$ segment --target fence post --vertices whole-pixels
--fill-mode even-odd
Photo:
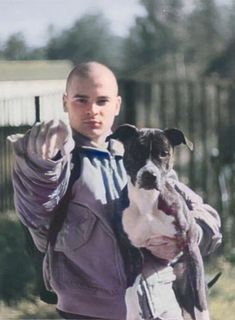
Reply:
[[[125,110],[125,122],[133,124],[136,124],[137,119],[136,100],[136,87],[137,83],[134,81],[130,80],[126,80],[124,83],[125,88],[124,89]]]
[[[191,81],[187,81],[188,98],[188,102],[187,100],[188,108],[188,131],[192,136],[190,137],[194,144],[196,139],[195,134],[195,92],[194,92],[196,84]],[[196,164],[195,159],[195,155],[194,151],[190,154],[189,169],[189,176],[190,186],[194,189],[196,188],[196,184],[195,179],[196,178],[195,173],[196,173],[195,166]]]
[[[35,108],[35,120],[36,122],[40,122],[40,98],[39,96],[35,96],[34,98]]]

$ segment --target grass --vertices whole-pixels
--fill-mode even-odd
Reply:
[[[230,320],[234,320],[235,308],[235,264],[228,263],[224,259],[220,258],[210,262],[206,268],[206,272],[210,277],[219,271],[222,271],[222,275],[216,284],[210,289],[209,298],[209,305],[211,320],[219,320],[223,319]],[[23,301],[16,305],[17,306],[10,307],[0,303],[0,318],[5,320],[10,319],[61,319],[55,310],[55,306],[45,304],[38,299],[34,301],[36,302]]]
[[[46,319],[61,319],[55,309],[55,305],[48,305],[42,302],[38,299],[34,302],[26,301],[21,302],[15,306],[10,306],[12,307],[7,306],[4,304],[0,304],[0,319],[4,320],[13,319]]]
[[[211,288],[209,296],[209,307],[211,316],[211,320],[219,320],[223,319],[230,320],[234,320],[235,310],[235,265],[233,265],[220,258],[220,259],[216,261],[216,265],[217,269],[222,271],[222,276],[215,285]]]

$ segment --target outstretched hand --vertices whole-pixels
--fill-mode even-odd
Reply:
[[[44,159],[53,159],[57,154],[61,150],[68,139],[72,136],[72,132],[70,127],[66,123],[61,120],[53,120],[49,121],[35,124],[30,131],[28,139],[27,148],[27,154],[33,153]]]

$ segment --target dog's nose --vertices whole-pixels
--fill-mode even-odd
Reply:
[[[157,174],[153,172],[146,171],[142,173],[141,180],[143,188],[152,189],[150,188],[155,188],[157,183]]]

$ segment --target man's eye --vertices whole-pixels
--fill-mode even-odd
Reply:
[[[85,97],[81,96],[75,96],[71,98],[71,101],[78,104],[86,104],[88,102],[88,98],[84,96]]]
[[[75,101],[76,103],[80,103],[83,104],[87,103],[87,99],[83,98],[76,98]]]
[[[98,100],[97,103],[98,106],[103,106],[107,104],[109,102],[108,99],[101,99],[103,100]]]

